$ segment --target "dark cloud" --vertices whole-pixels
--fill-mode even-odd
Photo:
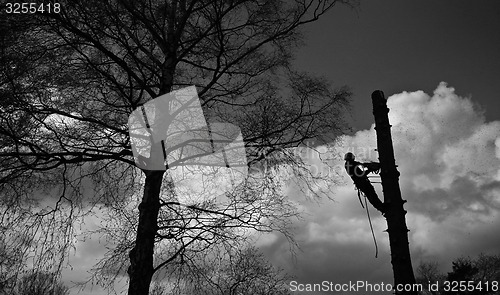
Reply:
[[[445,189],[441,188],[435,188],[418,192],[415,191],[415,187],[405,190],[404,195],[411,201],[408,206],[411,211],[427,216],[433,220],[440,222],[445,220],[449,216],[455,214],[459,211],[470,212],[479,216],[492,214],[500,209],[500,202],[491,196],[497,195],[500,191],[500,182],[496,181],[488,182],[484,184],[479,184],[470,177],[466,176],[460,176],[453,180],[449,187]]]

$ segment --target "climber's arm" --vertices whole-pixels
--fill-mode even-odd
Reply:
[[[375,162],[372,162],[368,163],[363,163],[363,167],[364,165],[367,169],[367,173],[373,172],[378,173],[378,172],[380,169],[380,163]]]

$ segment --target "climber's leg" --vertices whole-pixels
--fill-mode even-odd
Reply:
[[[373,186],[369,181],[368,179],[361,179],[355,182],[355,183],[358,188],[359,189],[363,192],[368,199],[368,200],[372,205],[375,208],[379,211],[383,213],[385,213],[385,207],[383,203],[379,198]]]

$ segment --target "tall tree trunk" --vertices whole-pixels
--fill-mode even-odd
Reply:
[[[378,90],[372,93],[373,111],[375,119],[377,138],[377,146],[381,168],[381,177],[383,189],[386,212],[385,216],[387,221],[388,227],[387,231],[389,235],[391,256],[391,260],[394,276],[394,287],[401,285],[415,287],[415,279],[412,266],[409,247],[408,230],[406,223],[405,216],[407,212],[404,210],[403,205],[406,201],[402,199],[399,184],[399,172],[396,167],[389,121],[387,103],[382,91]],[[396,291],[396,294],[417,294],[415,290],[407,291]]]
[[[154,271],[153,261],[154,251],[154,241],[157,229],[157,222],[160,205],[160,192],[163,176],[166,171],[145,171],[146,177],[142,201],[139,206],[139,219],[135,244],[134,248],[130,251],[129,255],[131,264],[128,271],[130,281],[129,284],[128,295],[148,295],[149,289]]]
[[[161,187],[165,171],[148,171],[144,171],[146,176],[143,197],[139,207],[139,218],[135,244],[134,248],[130,251],[129,256],[131,264],[128,269],[129,281],[128,295],[148,295],[154,271],[154,255],[155,237],[158,227],[158,217],[160,206],[160,195]],[[163,64],[162,77],[160,81],[159,96],[168,93],[172,90],[173,79],[175,71],[175,62],[176,58],[175,51],[175,43],[172,39],[174,35],[168,34],[171,48],[170,57],[166,58]],[[150,155],[164,152],[157,149],[163,149],[162,145],[158,144],[151,144]],[[150,142],[153,143],[152,137]]]

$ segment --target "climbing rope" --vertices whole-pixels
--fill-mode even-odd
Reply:
[[[358,197],[362,207],[366,210],[369,223],[373,239],[375,247],[375,258],[378,258],[378,247],[371,219],[367,203],[367,199],[365,194],[363,193],[358,189]],[[362,193],[365,199],[365,203],[363,206],[363,203],[361,199],[361,195]]]
[[[365,198],[365,207],[367,214],[372,235],[375,247],[375,258],[379,257],[378,256],[378,247],[376,239],[373,228],[372,223],[369,212],[367,204],[366,195]]]
[[[363,209],[365,208],[362,201],[361,196],[362,193],[360,189],[358,188],[356,188],[358,193],[358,198]]]

